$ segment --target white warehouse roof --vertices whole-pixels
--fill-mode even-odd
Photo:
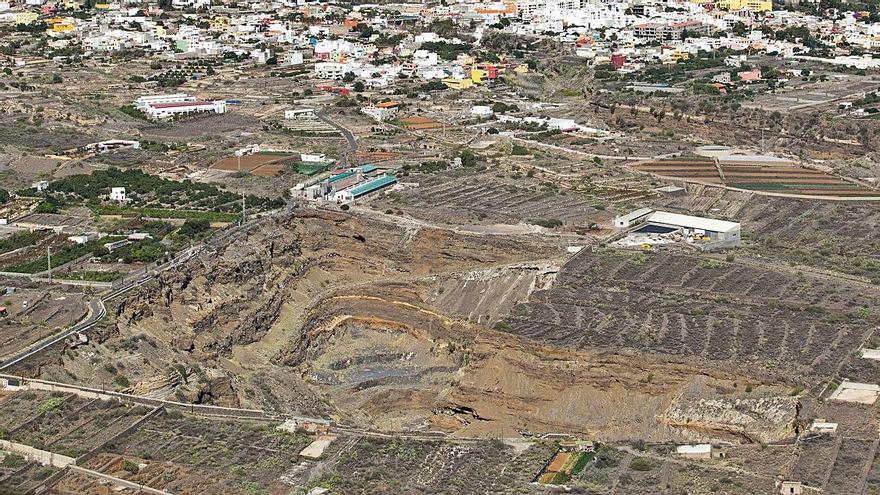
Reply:
[[[694,445],[684,445],[678,446],[676,450],[677,454],[692,454],[709,454],[712,452],[712,448],[711,444],[698,444]]]
[[[660,211],[656,211],[646,220],[649,222],[702,230],[716,232],[729,232],[741,228],[739,223],[700,217],[692,216]]]
[[[630,222],[634,220],[642,217],[651,213],[653,210],[649,208],[641,208],[624,215],[617,216],[615,220],[617,222]]]

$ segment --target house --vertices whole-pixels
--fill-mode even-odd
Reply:
[[[108,198],[112,201],[124,202],[127,201],[126,194],[126,189],[123,187],[113,187]]]
[[[47,190],[49,186],[49,182],[44,180],[42,181],[33,182],[31,187],[37,191],[38,192],[42,192]]]
[[[495,114],[490,106],[482,105],[476,105],[471,107],[470,114],[480,118],[490,118]]]
[[[300,159],[302,162],[313,163],[323,163],[328,161],[325,154],[300,154]]]
[[[88,235],[74,235],[68,237],[68,240],[77,244],[81,245],[86,243],[90,240]]]
[[[304,61],[303,53],[299,51],[290,51],[292,52],[287,52],[284,56],[283,64],[288,66],[295,65],[303,65]]]
[[[460,90],[467,89],[473,86],[473,80],[470,78],[462,78],[458,79],[454,78],[447,78],[442,80],[442,81],[448,88]]]
[[[369,116],[378,121],[383,122],[392,118],[399,112],[400,102],[388,101],[390,102],[383,102],[361,108],[361,112]]]
[[[750,83],[756,82],[761,80],[762,74],[760,69],[755,69],[748,71],[742,71],[737,73],[738,79],[743,82]]]
[[[199,101],[172,103],[160,103],[149,106],[145,113],[151,118],[155,120],[160,120],[174,117],[178,115],[205,112],[213,112],[218,114],[222,114],[226,112],[226,100],[216,100],[214,101]]]
[[[731,76],[729,72],[723,72],[712,77],[712,81],[717,83],[726,84],[731,84]]]
[[[317,78],[322,79],[329,79],[340,80],[344,77],[345,73],[350,72],[350,67],[347,63],[329,62],[319,62],[315,64],[314,70]]]

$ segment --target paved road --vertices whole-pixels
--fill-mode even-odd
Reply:
[[[0,364],[0,371],[6,370],[32,356],[64,340],[76,333],[86,331],[95,326],[106,314],[106,308],[104,303],[147,283],[160,273],[171,268],[175,268],[195,255],[199,249],[194,247],[183,252],[168,262],[134,280],[125,283],[90,301],[87,315],[80,321],[58,334],[50,336],[27,347]]]
[[[328,117],[323,110],[316,113],[316,115],[319,119],[338,130],[344,137],[347,141],[349,150],[341,155],[338,162],[340,166],[346,166],[348,163],[350,155],[352,155],[358,150],[358,144],[356,138],[350,130],[338,123]]]
[[[76,332],[84,331],[89,329],[96,325],[98,321],[106,315],[106,310],[101,298],[96,298],[89,302],[89,309],[85,318],[61,333],[49,337],[32,345],[16,354],[1,364],[0,365],[0,371],[5,370],[33,355],[59,342],[64,340]]]

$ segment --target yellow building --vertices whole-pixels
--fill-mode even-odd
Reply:
[[[209,30],[225,31],[230,25],[230,21],[228,17],[222,16],[218,16],[220,17],[215,17],[209,20]]]
[[[39,19],[39,15],[34,12],[25,11],[21,12],[15,12],[15,24],[29,25],[35,22]]]
[[[97,3],[93,5],[96,10],[109,10],[110,8],[110,4],[106,3]]]
[[[773,10],[772,5],[772,1],[768,0],[720,0],[717,4],[718,8],[722,10],[735,11],[745,9],[754,12],[768,12]]]
[[[461,90],[470,88],[474,84],[472,79],[464,78],[466,79],[458,79],[449,78],[441,80],[448,88]]]
[[[472,82],[478,84],[488,80],[488,76],[487,71],[480,69],[471,69],[470,74]]]
[[[57,22],[52,25],[52,32],[57,33],[66,33],[74,31],[74,26],[72,22]]]
[[[63,4],[64,8],[68,10],[80,10],[82,5],[80,1],[76,0],[65,0]]]
[[[527,73],[529,72],[529,68],[527,64],[523,63],[516,66],[513,70],[515,73],[522,74]]]

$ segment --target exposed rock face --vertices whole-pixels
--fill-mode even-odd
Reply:
[[[128,297],[118,305],[117,316],[129,327],[159,326],[172,329],[169,341],[179,351],[201,355],[228,355],[233,346],[255,342],[263,336],[276,321],[284,300],[284,288],[301,273],[303,267],[295,262],[301,252],[298,244],[299,238],[295,230],[277,228],[291,219],[284,217],[243,238],[225,245],[215,254],[203,254],[176,272],[166,272],[158,280],[156,284]]]
[[[754,398],[713,398],[683,397],[673,403],[659,419],[663,423],[681,430],[697,439],[709,437],[720,438],[728,437],[732,440],[767,443],[795,437],[799,406],[797,397],[781,396]]]

